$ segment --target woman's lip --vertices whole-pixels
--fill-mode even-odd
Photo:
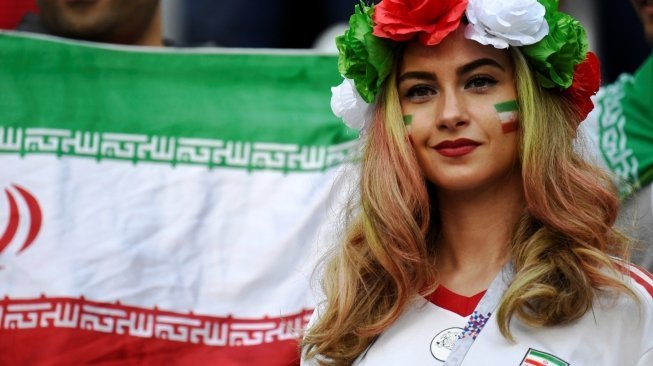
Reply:
[[[464,138],[453,140],[446,140],[441,142],[434,146],[435,150],[442,155],[448,157],[457,157],[465,155],[470,153],[478,147],[480,143],[473,140]]]
[[[437,152],[446,157],[458,157],[466,155],[470,153],[477,148],[478,145],[465,145],[457,147],[446,147],[436,148]]]
[[[458,138],[460,139],[452,140],[446,140],[441,142],[434,146],[435,149],[448,148],[454,148],[466,146],[476,146],[480,145],[480,143],[476,141],[470,139],[464,138]]]

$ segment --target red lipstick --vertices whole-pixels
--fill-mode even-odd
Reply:
[[[480,143],[466,138],[460,138],[462,139],[450,140],[446,140],[434,146],[437,152],[446,157],[460,157],[472,152],[477,147],[481,144]]]

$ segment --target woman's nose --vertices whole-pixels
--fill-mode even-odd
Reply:
[[[457,92],[450,92],[448,93],[443,93],[442,96],[437,119],[437,125],[438,129],[453,129],[463,127],[469,124],[469,117],[464,100]]]

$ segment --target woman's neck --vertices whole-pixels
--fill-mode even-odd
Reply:
[[[509,258],[509,248],[514,228],[525,207],[525,202],[520,176],[516,174],[496,185],[472,192],[438,192],[438,205],[440,209],[441,230],[438,242],[438,270],[440,274],[440,283],[451,290],[465,296],[475,294],[487,288],[496,275]]]

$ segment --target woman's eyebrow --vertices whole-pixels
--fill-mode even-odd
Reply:
[[[489,58],[481,58],[461,66],[457,68],[457,74],[462,75],[470,72],[477,68],[484,66],[490,66],[495,67],[501,70],[501,71],[505,71],[505,68],[501,64],[494,60]]]
[[[432,73],[423,71],[410,71],[401,75],[398,79],[397,84],[399,84],[409,79],[425,80],[432,81],[437,81],[437,77]]]
[[[472,71],[477,68],[484,66],[489,66],[497,68],[501,70],[501,71],[505,71],[505,68],[498,62],[490,58],[481,58],[468,63],[459,67],[458,67],[456,71],[458,75],[463,75]],[[423,71],[410,71],[401,75],[397,80],[397,84],[400,84],[404,81],[411,79],[434,81],[438,81],[436,75],[432,73]]]

